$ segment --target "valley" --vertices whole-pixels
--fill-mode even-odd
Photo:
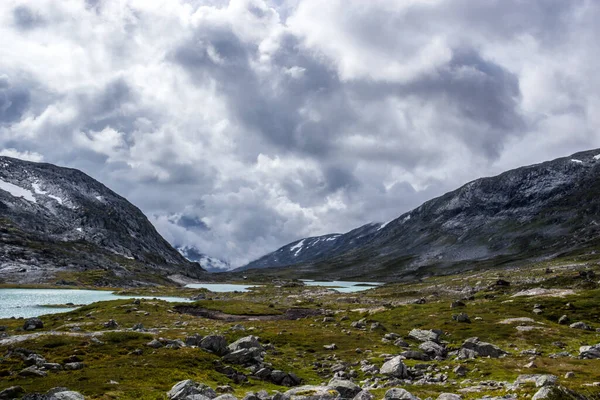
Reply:
[[[2,319],[0,337],[0,387],[21,387],[24,393],[42,393],[61,386],[92,399],[164,399],[185,399],[197,392],[209,398],[282,399],[350,398],[423,399],[519,399],[523,398],[582,399],[600,398],[600,385],[597,373],[600,367],[600,352],[593,347],[600,342],[600,313],[597,305],[600,298],[600,260],[594,255],[564,258],[520,267],[502,267],[489,271],[473,271],[440,277],[432,277],[409,283],[392,283],[356,293],[341,293],[292,281],[265,282],[245,292],[211,292],[205,289],[143,288],[126,290],[122,293],[151,296],[172,295],[178,291],[197,300],[180,305],[150,298],[101,301],[65,313],[41,316],[42,328],[24,331],[25,319]],[[175,395],[171,388],[185,379],[201,384],[183,383],[184,394]],[[541,391],[555,397],[542,397]]]

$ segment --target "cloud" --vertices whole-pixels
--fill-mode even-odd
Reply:
[[[175,245],[194,245],[204,252],[239,265],[300,237],[350,230],[366,222],[391,220],[424,201],[478,177],[600,145],[600,80],[597,76],[600,5],[593,1],[445,0],[230,0],[123,0],[38,0],[35,8],[20,0],[0,1],[0,146],[3,154],[41,160],[82,169],[132,201],[148,214],[161,233]]]
[[[22,152],[16,149],[12,148],[6,148],[4,149],[0,149],[0,156],[4,156],[8,157],[17,158],[29,161],[38,162],[43,161],[44,157],[40,153],[26,151]]]

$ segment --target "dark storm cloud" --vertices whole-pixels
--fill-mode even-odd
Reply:
[[[12,87],[11,84],[7,78],[0,75],[0,125],[5,124],[9,124],[20,120],[30,105],[31,97],[28,89],[23,87]]]
[[[14,22],[17,27],[22,30],[28,30],[40,27],[46,23],[45,19],[34,10],[29,7],[25,5],[19,5],[13,9],[12,13]]]

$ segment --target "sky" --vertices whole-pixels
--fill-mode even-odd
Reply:
[[[600,1],[594,0],[186,0],[1,0],[0,5],[0,154],[77,168],[94,177],[142,209],[163,236],[173,244],[194,246],[209,255],[239,266],[292,241],[309,236],[346,231],[372,221],[385,222],[470,180],[600,146]]]

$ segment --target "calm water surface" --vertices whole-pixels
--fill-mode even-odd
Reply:
[[[68,289],[0,289],[0,318],[21,317],[29,318],[45,314],[61,313],[73,310],[78,307],[62,307],[58,308],[44,307],[51,305],[63,305],[69,303],[76,305],[85,305],[100,301],[134,298],[156,298],[167,301],[176,302],[186,302],[191,300],[185,298],[171,297],[136,296],[125,296],[117,295],[109,291]],[[373,282],[322,281],[303,280],[306,285],[328,287],[342,293],[349,293],[367,290],[382,284]],[[213,292],[231,292],[235,291],[246,292],[257,285],[222,284],[208,283],[201,283],[199,284],[187,284],[188,288],[205,288]]]
[[[43,307],[49,305],[60,305],[70,303],[77,305],[86,305],[94,302],[110,300],[133,298],[156,298],[151,296],[124,296],[116,295],[110,291],[67,289],[0,289],[0,318],[21,317],[33,317],[45,314],[61,313],[76,309],[76,307],[55,308]],[[155,297],[159,299],[174,302],[185,302],[190,300],[184,298],[170,297]]]
[[[363,291],[371,289],[378,286],[382,285],[382,283],[372,282],[361,282],[339,281],[323,281],[305,280],[301,280],[308,286],[319,286],[328,287],[333,289],[341,293],[350,293]]]

